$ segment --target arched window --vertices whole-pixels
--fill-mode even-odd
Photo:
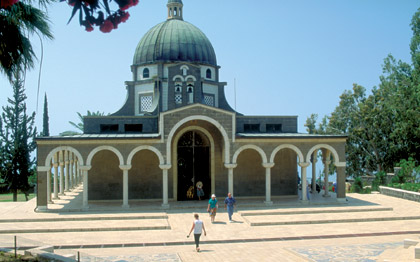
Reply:
[[[193,91],[193,87],[190,83],[190,85],[188,85],[187,89],[187,93],[192,93]]]
[[[187,92],[188,104],[190,104],[194,103],[194,86],[192,84],[188,84],[187,87]]]
[[[174,7],[174,16],[177,16],[177,7]]]
[[[149,78],[150,74],[149,69],[148,68],[144,68],[143,72],[143,76],[144,80],[145,78]]]
[[[211,79],[212,77],[212,73],[210,69],[207,69],[206,72],[206,77],[207,79]]]
[[[182,87],[181,82],[178,82],[176,83],[175,84],[175,103],[178,104],[182,104]],[[176,80],[178,81],[178,79]]]

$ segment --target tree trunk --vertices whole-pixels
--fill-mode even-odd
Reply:
[[[13,202],[17,202],[17,189],[13,189],[12,193],[13,191]]]

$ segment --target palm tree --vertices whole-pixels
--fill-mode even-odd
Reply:
[[[82,114],[78,112],[77,113],[79,120],[79,122],[77,123],[70,121],[69,122],[72,126],[78,130],[79,131],[74,131],[68,130],[63,132],[58,135],[63,136],[68,136],[79,135],[83,133],[84,131],[84,126],[83,121],[84,123],[84,118]],[[99,111],[95,112],[87,110],[87,115],[85,116],[105,116],[105,113]]]
[[[33,6],[33,2],[30,0],[20,0],[19,2],[9,5],[2,4],[0,7],[0,71],[8,77],[9,81],[13,81],[13,73],[18,71],[23,72],[34,67],[34,63],[36,56],[29,37],[36,34],[41,38],[54,39],[50,27],[50,22],[46,13],[40,9]],[[39,6],[45,9],[47,4],[54,0],[40,0],[38,2]]]

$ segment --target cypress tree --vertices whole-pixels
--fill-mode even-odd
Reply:
[[[43,129],[42,136],[48,136],[50,135],[49,130],[49,124],[48,107],[47,96],[45,92],[44,100],[44,104],[43,121]]]
[[[33,175],[34,169],[33,170],[34,160],[30,158],[30,153],[34,151],[36,146],[34,140],[36,133],[36,129],[34,126],[35,112],[28,116],[26,112],[26,98],[24,86],[20,73],[15,73],[13,82],[13,97],[8,99],[9,106],[3,107],[3,112],[1,116],[2,127],[0,133],[0,143],[2,155],[2,178],[9,191],[13,193],[13,201],[17,201],[17,196],[18,190],[24,192],[27,198],[29,187],[28,177]]]

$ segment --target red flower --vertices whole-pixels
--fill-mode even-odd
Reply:
[[[139,2],[139,0],[128,0],[125,4],[121,6],[120,4],[120,9],[124,11],[133,6],[137,5]]]
[[[94,30],[95,29],[91,26],[86,26],[85,30],[88,32],[90,32]]]
[[[121,22],[126,22],[130,16],[131,15],[127,12],[122,12],[120,16],[121,20]]]
[[[113,24],[110,20],[106,19],[108,20],[105,20],[103,24],[100,27],[100,31],[104,33],[108,33],[112,31],[113,28],[114,30],[114,26]]]
[[[6,8],[15,4],[20,0],[0,0],[0,8]]]

